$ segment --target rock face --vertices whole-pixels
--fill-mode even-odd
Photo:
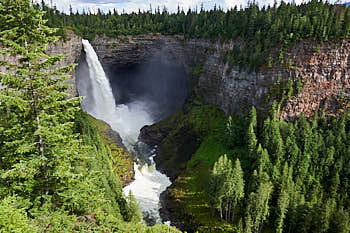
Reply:
[[[170,131],[170,129],[158,128],[146,125],[140,131],[139,140],[151,146],[159,145]]]
[[[299,77],[302,81],[303,87],[298,95],[293,95],[283,104],[281,112],[281,117],[288,120],[292,120],[303,112],[309,118],[318,110],[325,110],[326,113],[336,115],[340,112],[341,107],[339,101],[339,97],[350,98],[350,83],[349,79],[350,75],[350,40],[346,39],[338,43],[327,42],[322,45],[312,41],[307,41],[299,42],[284,53],[284,61],[292,61],[288,67],[275,64],[272,69],[263,69],[259,72],[253,72],[239,71],[237,67],[229,68],[228,64],[224,64],[219,57],[224,51],[233,50],[234,41],[222,44],[213,44],[205,41],[191,40],[186,42],[187,50],[204,54],[197,56],[203,59],[196,62],[202,62],[202,73],[199,78],[198,83],[198,88],[206,102],[217,105],[226,113],[244,113],[253,105],[260,110],[268,110],[272,102],[266,102],[264,97],[269,93],[270,88],[279,76],[282,82],[292,77],[295,85]]]
[[[142,63],[156,53],[173,57],[182,63],[193,85],[196,86],[203,99],[208,103],[216,105],[227,114],[234,113],[246,113],[252,105],[261,110],[267,110],[272,102],[265,102],[265,97],[269,92],[270,88],[278,76],[283,81],[290,77],[295,81],[300,77],[304,86],[301,92],[287,100],[281,112],[281,116],[286,119],[293,119],[303,111],[307,116],[311,116],[316,109],[324,109],[331,113],[337,114],[335,99],[343,93],[345,97],[350,96],[349,82],[350,70],[350,40],[346,39],[338,43],[327,42],[322,45],[311,41],[306,41],[298,43],[284,53],[284,61],[292,60],[291,68],[286,68],[276,64],[273,68],[255,72],[240,71],[237,67],[231,67],[222,61],[222,56],[225,51],[231,51],[238,42],[231,41],[223,43],[219,42],[213,42],[203,39],[184,39],[179,36],[163,36],[155,34],[133,36],[125,36],[115,39],[104,37],[96,37],[92,43],[103,65],[111,65],[119,67]]]
[[[281,116],[286,119],[292,119],[304,112],[306,117],[311,117],[316,110],[324,110],[326,114],[333,115],[338,115],[345,103],[344,99],[349,99],[350,95],[350,39],[346,39],[336,44],[329,42],[319,45],[315,45],[310,42],[302,42],[290,50],[289,58],[294,61],[296,69],[290,74],[295,79],[299,76],[303,83],[303,87],[300,93],[288,99],[286,104],[281,111]]]
[[[77,63],[79,60],[82,49],[82,40],[80,36],[75,35],[72,31],[67,31],[67,41],[60,40],[55,43],[48,45],[47,50],[48,55],[55,55],[62,54],[66,56],[57,64],[57,68],[66,66],[70,64]],[[78,96],[75,80],[75,74],[74,69],[70,78],[66,82],[69,86],[68,92],[70,97]],[[16,64],[19,58],[20,57],[15,57],[8,55],[0,55],[0,61],[4,60],[12,64]],[[0,72],[5,72],[4,67],[0,67]]]
[[[103,66],[112,65],[118,67],[123,67],[134,64],[140,64],[146,60],[147,58],[151,57],[152,51],[154,52],[155,49],[161,49],[153,42],[160,36],[151,34],[146,35],[130,36],[121,36],[117,38],[111,38],[103,36],[96,36],[91,42]]]
[[[274,81],[269,74],[241,72],[235,67],[229,70],[228,65],[221,62],[221,57],[224,51],[233,49],[234,43],[212,43],[211,41],[203,39],[190,39],[186,40],[180,36],[163,36],[155,34],[146,34],[148,35],[129,36],[125,36],[115,39],[104,37],[97,37],[91,42],[96,51],[103,66],[108,66],[123,67],[135,64],[141,64],[156,54],[160,56],[166,56],[167,59],[171,58],[181,62],[193,86],[197,87],[199,92],[207,103],[218,105],[226,114],[234,113],[245,113],[253,104],[259,108],[266,108],[265,104],[261,101],[264,94],[268,93],[268,87]]]
[[[185,51],[192,51],[186,56],[190,58],[191,54],[195,54],[191,63],[193,68],[197,66],[197,71],[199,75],[197,82],[197,86],[200,94],[207,103],[216,105],[226,113],[226,114],[235,113],[241,114],[247,112],[250,108],[250,106],[254,105],[258,108],[264,108],[266,104],[262,102],[264,94],[268,93],[268,87],[273,79],[267,74],[253,72],[249,73],[245,71],[239,71],[238,67],[234,67],[230,68],[228,64],[222,62],[222,56],[224,52],[233,50],[235,43],[231,42],[225,43],[213,43],[207,40],[193,39],[185,42]]]
[[[61,54],[65,55],[65,57],[58,63],[58,67],[63,67],[70,64],[77,64],[79,60],[82,50],[82,37],[78,36],[71,31],[67,31],[67,38],[68,38],[65,42],[64,40],[60,40],[53,44],[50,44],[47,49],[47,52],[52,55]],[[69,86],[68,92],[69,96],[73,97],[78,96],[76,84],[75,74],[75,70],[73,70],[71,76],[66,82]]]

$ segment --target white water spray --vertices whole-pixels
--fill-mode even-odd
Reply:
[[[93,116],[106,122],[116,131],[121,135],[124,143],[130,151],[137,142],[137,140],[140,130],[144,125],[148,125],[154,123],[150,115],[147,111],[147,102],[136,101],[126,105],[116,105],[110,84],[94,50],[89,41],[83,39],[83,44],[89,69],[89,75],[90,79],[80,80],[78,84],[79,94],[86,97],[82,104],[83,109]],[[160,223],[161,219],[159,215],[159,199],[160,195],[171,183],[168,177],[154,169],[153,157],[151,160],[153,165],[140,167],[135,163],[134,167],[135,173],[135,181],[123,189],[126,196],[131,191],[140,205],[142,211],[146,213]],[[90,81],[89,85],[86,84]]]

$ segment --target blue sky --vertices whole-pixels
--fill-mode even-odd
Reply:
[[[243,7],[247,5],[248,0],[44,0],[49,6],[51,3],[56,6],[59,10],[63,11],[68,12],[70,4],[75,11],[84,9],[87,10],[94,11],[98,8],[103,9],[105,12],[109,10],[114,8],[121,12],[124,10],[126,12],[138,11],[138,9],[144,10],[148,10],[151,4],[153,9],[160,5],[161,10],[165,6],[169,11],[173,12],[177,10],[178,5],[186,11],[190,6],[193,10],[197,6],[199,9],[202,3],[206,9],[211,9],[215,5],[220,6],[225,9],[233,7],[237,4],[238,8],[241,4]],[[264,5],[273,4],[275,0],[256,0],[260,5]],[[295,0],[296,4],[306,0]],[[278,3],[281,0],[277,0]]]

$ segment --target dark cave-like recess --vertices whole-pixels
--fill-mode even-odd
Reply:
[[[124,104],[128,105],[132,102],[137,101],[147,103],[147,111],[152,114],[153,119],[157,121],[169,115],[179,109],[183,104],[188,94],[189,88],[189,80],[186,75],[184,67],[179,61],[174,58],[163,56],[165,55],[156,54],[141,64],[134,64],[124,67],[105,66],[105,70],[110,81],[111,85],[117,104]]]

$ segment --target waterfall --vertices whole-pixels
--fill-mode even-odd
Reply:
[[[86,61],[88,65],[88,75],[81,80],[77,80],[77,86],[80,95],[86,97],[82,103],[82,109],[97,118],[107,122],[113,130],[117,131],[121,136],[126,147],[131,151],[135,152],[144,150],[133,150],[139,145],[143,145],[137,139],[141,128],[145,125],[149,125],[155,122],[147,111],[149,105],[146,101],[136,100],[127,105],[122,104],[118,105],[113,95],[111,86],[96,53],[88,40],[82,40],[86,56]],[[150,156],[150,165],[141,165],[134,163],[135,177],[135,181],[123,189],[126,196],[131,191],[140,205],[141,210],[146,217],[151,219],[157,223],[161,223],[161,219],[159,215],[159,196],[171,183],[168,177],[156,170],[153,162],[154,150],[146,152],[141,156]]]
[[[127,105],[117,105],[108,79],[105,73],[96,53],[88,40],[83,40],[83,44],[86,55],[86,59],[89,69],[89,80],[80,80],[78,84],[79,94],[86,97],[82,103],[82,108],[91,115],[108,123],[112,128],[120,134],[124,142],[130,150],[136,142],[139,134],[139,130],[145,125],[149,125],[154,123],[147,111],[145,104],[139,101],[135,101]],[[90,82],[88,86],[86,82]]]
[[[89,113],[95,117],[104,120],[108,121],[110,116],[115,114],[115,101],[109,81],[106,76],[102,66],[98,59],[98,57],[96,53],[91,45],[87,39],[82,41],[86,54],[86,58],[89,68],[89,73],[92,90],[91,96],[84,93],[87,97],[93,97],[91,98],[87,98],[86,101],[83,101],[83,107],[89,109]]]

